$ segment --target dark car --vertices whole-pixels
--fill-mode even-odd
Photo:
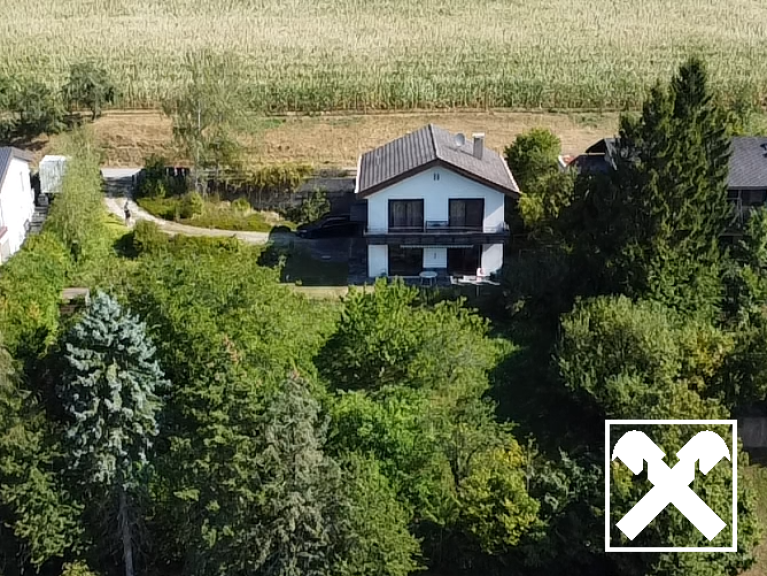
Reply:
[[[324,218],[314,223],[299,226],[295,234],[301,238],[312,239],[355,236],[358,232],[360,228],[358,223],[350,221],[350,215],[343,215],[339,216],[332,216]]]

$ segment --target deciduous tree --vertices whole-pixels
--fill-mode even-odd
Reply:
[[[113,104],[117,96],[116,88],[113,84],[107,71],[93,62],[87,61],[74,64],[70,66],[68,82],[61,88],[65,99],[69,106],[70,112],[76,107],[83,106],[91,111],[91,120],[93,121],[100,117],[104,104]]]
[[[515,142],[505,148],[504,153],[506,161],[520,188],[525,192],[534,187],[542,179],[558,172],[558,156],[560,152],[561,144],[559,138],[550,131],[542,128],[534,128],[516,137]]]
[[[247,123],[246,104],[236,69],[236,58],[213,55],[208,52],[187,53],[185,65],[189,78],[186,88],[179,95],[164,101],[163,110],[172,118],[174,140],[188,160],[192,162],[195,189],[202,194],[207,192],[207,181],[204,175],[207,170],[214,169],[216,181],[222,169],[237,167],[240,163],[243,147],[237,138],[242,135]]]

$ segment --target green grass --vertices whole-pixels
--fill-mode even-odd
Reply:
[[[182,218],[178,216],[183,200],[178,197],[169,197],[165,198],[141,198],[137,200],[138,204],[148,212],[160,218],[192,226],[203,228],[237,231],[269,232],[276,226],[284,226],[292,229],[296,226],[288,221],[281,221],[274,223],[268,222],[262,213],[252,211],[245,213],[235,210],[228,202],[204,201],[203,213],[189,218]]]
[[[162,2],[128,2],[121,0],[29,0],[20,11],[12,0],[0,0],[7,13],[13,13],[0,30],[0,47],[4,53],[0,73],[18,74],[61,86],[70,64],[91,58],[104,65],[117,82],[123,107],[156,107],[161,99],[177,93],[187,80],[183,65],[186,53],[205,49],[230,54],[231,65],[251,98],[273,111],[380,110],[444,107],[576,108],[637,106],[647,88],[659,77],[666,77],[692,52],[703,55],[710,63],[715,82],[732,94],[742,92],[757,97],[767,92],[767,43],[763,42],[767,7],[763,0],[742,0],[735,5],[714,0],[634,1],[563,0],[502,2],[487,0],[441,0],[366,2],[347,0],[297,0],[293,2],[242,0],[215,3],[198,0],[166,0]]]

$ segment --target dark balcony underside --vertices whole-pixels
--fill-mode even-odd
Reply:
[[[378,234],[368,233],[365,236],[367,243],[373,245],[417,245],[432,246],[436,245],[445,246],[457,246],[483,244],[502,244],[509,238],[509,230],[495,232],[486,232],[442,233],[436,234],[432,232],[418,234],[410,233],[400,234],[395,232]]]

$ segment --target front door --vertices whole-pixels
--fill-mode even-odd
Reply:
[[[477,245],[469,248],[447,248],[447,261],[448,273],[452,276],[464,276],[462,275],[472,276],[476,275],[477,270],[481,267],[481,246]]]
[[[388,248],[388,272],[389,276],[398,276],[407,277],[418,276],[423,270],[423,248],[406,248],[390,245]]]

